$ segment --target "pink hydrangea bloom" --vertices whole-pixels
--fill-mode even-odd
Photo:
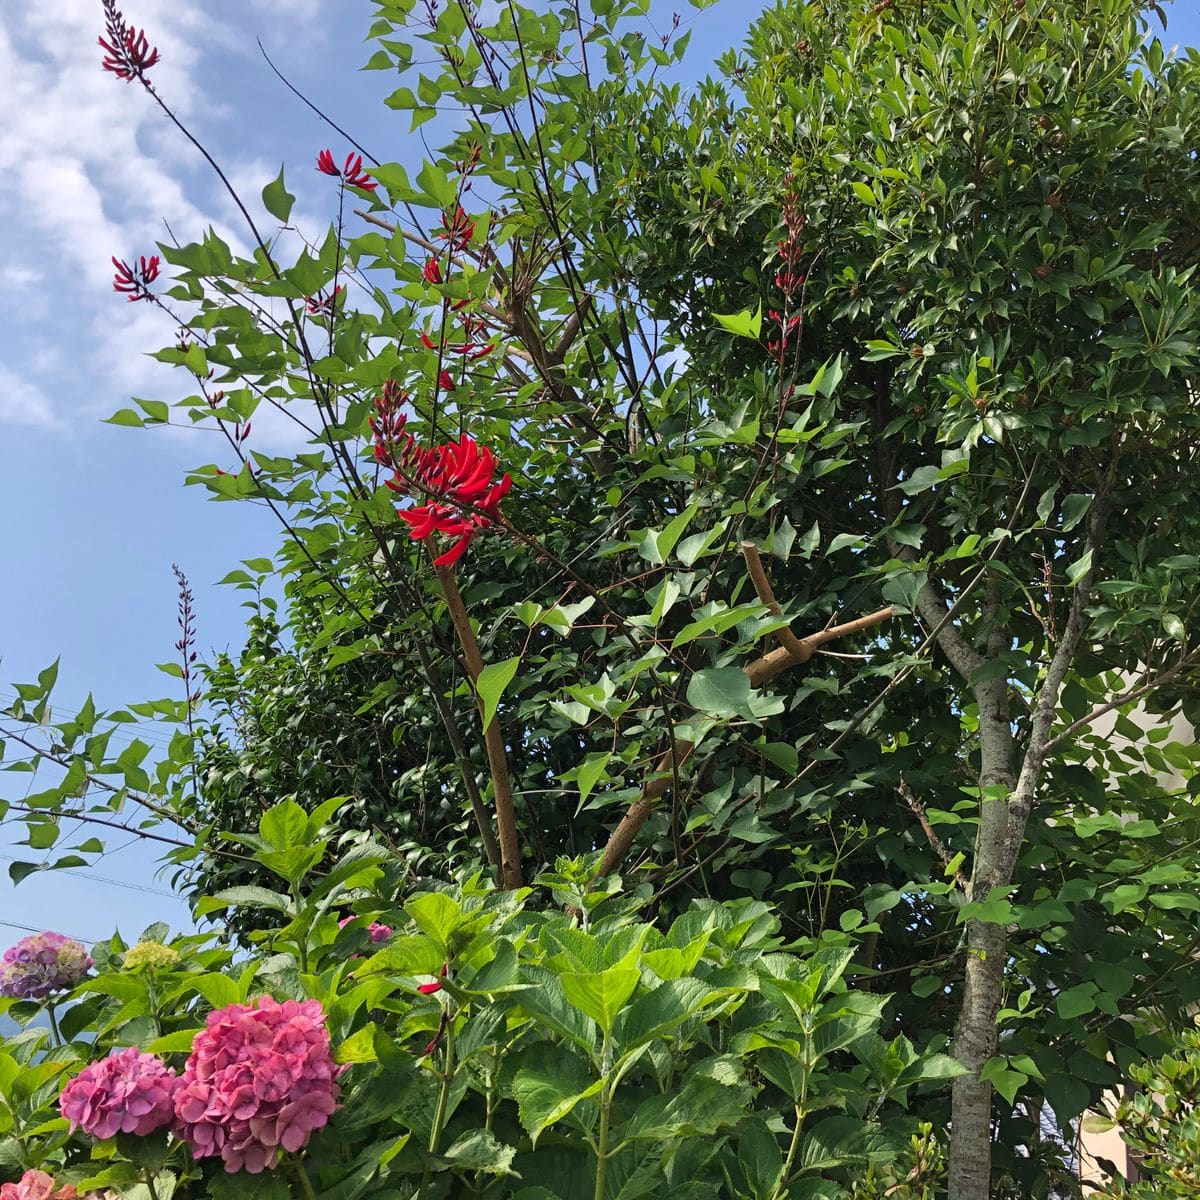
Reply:
[[[235,1004],[209,1014],[206,1029],[197,1035],[174,1099],[178,1130],[191,1146],[194,1158],[220,1155],[227,1171],[259,1172],[277,1166],[280,1150],[297,1151],[306,1145],[311,1133],[325,1125],[335,1108],[340,1088],[337,1080],[343,1069],[334,1062],[323,1010],[317,1001],[277,1001],[266,995],[251,1005]]]
[[[379,922],[371,922],[368,928],[368,932],[371,942],[376,944],[389,941],[394,932],[392,928]],[[339,928],[344,928],[347,924],[359,918],[353,915],[341,919],[338,923]]]
[[[59,1190],[53,1177],[41,1170],[27,1170],[18,1182],[0,1184],[0,1200],[74,1200],[77,1194],[74,1186],[66,1185]]]
[[[60,1111],[70,1122],[73,1130],[79,1128],[100,1139],[110,1138],[121,1132],[144,1136],[170,1124],[174,1117],[173,1095],[180,1083],[175,1073],[158,1058],[135,1047],[129,1047],[87,1067],[67,1085],[60,1097]]]
[[[0,995],[17,999],[42,999],[53,991],[71,989],[82,980],[92,966],[92,960],[81,942],[55,932],[47,931],[25,937],[5,952],[0,962]]]

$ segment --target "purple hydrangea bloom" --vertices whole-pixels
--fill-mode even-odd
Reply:
[[[92,960],[81,942],[55,932],[47,931],[27,936],[6,951],[0,961],[0,995],[17,999],[42,999],[52,992],[71,989],[83,979],[92,966]]]
[[[197,1035],[174,1099],[178,1130],[191,1146],[194,1159],[220,1155],[227,1171],[257,1173],[277,1166],[280,1150],[295,1152],[305,1146],[312,1132],[324,1126],[335,1108],[340,1089],[337,1080],[343,1069],[334,1062],[323,1010],[317,1001],[277,1001],[266,995],[251,1005],[235,1004],[209,1014],[206,1029]]]
[[[60,1111],[70,1122],[73,1130],[79,1128],[99,1139],[111,1138],[120,1132],[145,1136],[172,1123],[174,1116],[173,1095],[180,1083],[175,1073],[154,1055],[129,1047],[87,1067],[67,1085],[60,1097]]]

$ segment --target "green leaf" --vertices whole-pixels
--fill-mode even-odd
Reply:
[[[637,986],[641,973],[635,968],[611,967],[603,971],[564,973],[560,978],[564,993],[569,1003],[596,1022],[605,1035],[610,1035],[617,1016]]]
[[[604,774],[608,763],[612,757],[610,751],[599,754],[590,754],[576,771],[576,778],[579,791],[581,804],[585,802],[598,781]]]
[[[749,715],[749,704],[751,689],[749,678],[739,667],[709,667],[695,673],[689,682],[687,690],[687,700],[695,709],[708,714],[721,717]]]
[[[242,999],[241,991],[236,982],[227,976],[216,972],[203,974],[189,980],[196,989],[214,1009],[223,1008]]]
[[[629,1053],[655,1039],[662,1037],[699,1012],[716,997],[724,994],[704,981],[693,977],[672,978],[640,997],[624,1011],[616,1027],[616,1041],[623,1053]],[[709,939],[706,934],[698,943],[701,951]],[[652,960],[654,955],[666,951],[650,951],[645,957]]]
[[[279,174],[275,180],[265,186],[262,193],[262,198],[264,206],[270,215],[282,222],[287,222],[296,198],[286,190],[284,179],[284,169],[282,165]]]
[[[1081,557],[1068,566],[1066,576],[1068,583],[1073,586],[1079,583],[1088,573],[1092,569],[1093,551],[1089,548]]]
[[[742,1124],[738,1140],[738,1162],[754,1200],[773,1200],[784,1168],[782,1152],[778,1141],[761,1117],[754,1116]]]
[[[505,690],[516,674],[520,661],[520,656],[515,656],[500,663],[490,664],[483,669],[475,683],[475,688],[482,707],[482,723],[485,733],[493,720],[500,700]]]
[[[204,1030],[200,1029],[191,1029],[174,1032],[156,1039],[145,1047],[146,1051],[155,1054],[190,1053],[196,1036]]]
[[[735,314],[726,314],[712,313],[714,318],[727,331],[737,336],[753,339],[757,339],[760,335],[762,319],[762,306],[761,301],[753,314],[747,309]]]
[[[1069,495],[1064,499],[1062,507],[1062,531],[1068,531],[1074,528],[1087,512],[1091,504],[1091,496],[1075,493]]]
[[[878,201],[873,191],[866,183],[859,181],[853,181],[851,186],[856,196],[865,203],[873,207],[877,205]]]
[[[659,563],[665,563],[687,526],[699,510],[699,503],[693,502],[681,513],[670,522],[662,532],[657,535],[655,540]]]
[[[1097,989],[1095,984],[1089,981],[1078,985],[1059,993],[1056,999],[1056,1010],[1061,1018],[1068,1020],[1087,1015],[1097,1008]]]
[[[517,1072],[513,1078],[512,1091],[517,1101],[519,1118],[534,1145],[543,1130],[570,1114],[578,1104],[597,1094],[603,1086],[603,1080],[599,1078],[581,1090],[577,1090],[576,1084],[559,1073],[539,1068],[527,1068]]]
[[[378,1057],[375,1045],[376,1026],[368,1023],[335,1048],[334,1058],[336,1062],[346,1064],[372,1062]]]
[[[1047,1076],[1043,1089],[1047,1100],[1053,1109],[1061,1127],[1066,1128],[1088,1105],[1091,1099],[1091,1090],[1086,1083],[1073,1076],[1061,1074]]]
[[[308,828],[308,817],[303,808],[294,800],[289,799],[275,805],[264,813],[259,823],[259,831],[263,839],[274,849],[286,849],[306,844]]]
[[[516,1152],[515,1148],[501,1143],[489,1129],[476,1129],[462,1133],[443,1155],[456,1170],[478,1172],[493,1175],[517,1175],[510,1167]]]
[[[197,905],[197,915],[203,916],[223,908],[238,906],[267,908],[294,916],[294,902],[286,895],[266,888],[254,885],[243,885],[220,891],[212,896],[202,898]]]
[[[444,948],[452,934],[462,920],[463,914],[461,907],[453,897],[441,892],[422,893],[411,900],[403,907],[422,931]]]

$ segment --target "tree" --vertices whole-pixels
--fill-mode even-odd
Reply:
[[[421,171],[321,152],[337,220],[285,260],[292,199],[281,174],[262,195],[280,230],[242,259],[212,233],[200,245],[159,247],[175,278],[162,294],[154,260],[129,266],[117,282],[179,322],[180,340],[159,354],[195,380],[194,395],[116,414],[119,424],[209,423],[225,434],[230,458],[191,474],[217,498],[269,504],[287,535],[274,567],[287,577],[294,646],[234,678],[218,663],[212,682],[250,717],[241,740],[210,741],[198,780],[194,721],[155,776],[107,751],[96,713],[45,727],[52,677],[25,687],[9,728],[65,775],[30,807],[34,844],[54,844],[54,812],[79,814],[114,773],[116,799],[184,824],[177,860],[254,871],[227,850],[233,790],[204,779],[233,761],[314,801],[325,786],[394,797],[432,868],[448,873],[464,859],[455,828],[470,812],[475,852],[511,888],[563,854],[590,856],[593,877],[622,873],[666,922],[696,897],[766,896],[798,945],[833,936],[858,943],[857,986],[890,990],[890,1027],[926,1052],[952,1043],[967,1072],[954,1082],[949,1169],[953,1199],[1050,1187],[1054,1146],[1039,1128],[1048,1102],[1064,1128],[1155,1041],[1139,1012],[1195,1001],[1193,749],[1168,739],[1107,745],[1093,722],[1148,702],[1190,705],[1197,545],[1194,255],[1196,62],[1167,63],[1132,0],[880,5],[832,0],[765,13],[746,50],[688,97],[656,80],[687,34],[654,42],[636,29],[637,4],[543,12],[380,3],[372,68],[409,70],[415,37],[441,65],[388,101],[421,124],[442,107],[465,110],[462,127]],[[366,743],[381,705],[403,715],[377,771],[329,770],[324,748]],[[255,451],[251,417],[267,404],[308,443],[291,457]],[[335,698],[331,728],[311,720],[310,697],[279,682],[317,679]],[[430,787],[449,816],[437,831],[411,818]],[[123,63],[160,105],[135,37]],[[936,1098],[916,1107],[944,1127],[946,1106]]]

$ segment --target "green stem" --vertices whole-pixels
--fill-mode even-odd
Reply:
[[[799,1148],[801,1132],[804,1119],[802,1106],[798,1103],[795,1107],[795,1125],[781,1174],[770,1200],[778,1200],[789,1184],[794,1161]]]
[[[144,1181],[148,1190],[151,1200],[159,1200],[156,1188],[154,1182],[154,1176],[152,1171],[147,1169],[144,1176]]]
[[[56,1047],[60,1047],[65,1044],[58,1023],[55,1010],[55,1006],[52,1002],[48,1002],[45,1007],[47,1012],[52,1033],[53,1040]]]
[[[605,1175],[608,1169],[608,1120],[612,1115],[612,1089],[616,1081],[609,1081],[600,1092],[600,1133],[596,1142],[596,1183],[594,1200],[604,1200],[604,1185]]]
[[[294,1158],[292,1162],[300,1181],[307,1200],[316,1200],[315,1193],[306,1169],[302,1161],[298,1158]]]
[[[310,927],[310,923],[307,919],[301,922],[300,934],[297,941],[298,961],[298,966],[301,973],[308,973],[308,949],[307,945]],[[291,892],[295,904],[297,916],[301,915],[303,911],[303,902],[298,881],[292,883]]]
[[[428,1148],[431,1155],[437,1154],[444,1125],[450,1090],[455,1073],[454,1066],[455,1034],[455,1013],[449,1013],[447,1019],[444,1067]],[[423,1173],[417,1200],[425,1200],[426,1195],[432,1172],[432,1164],[428,1162]]]

